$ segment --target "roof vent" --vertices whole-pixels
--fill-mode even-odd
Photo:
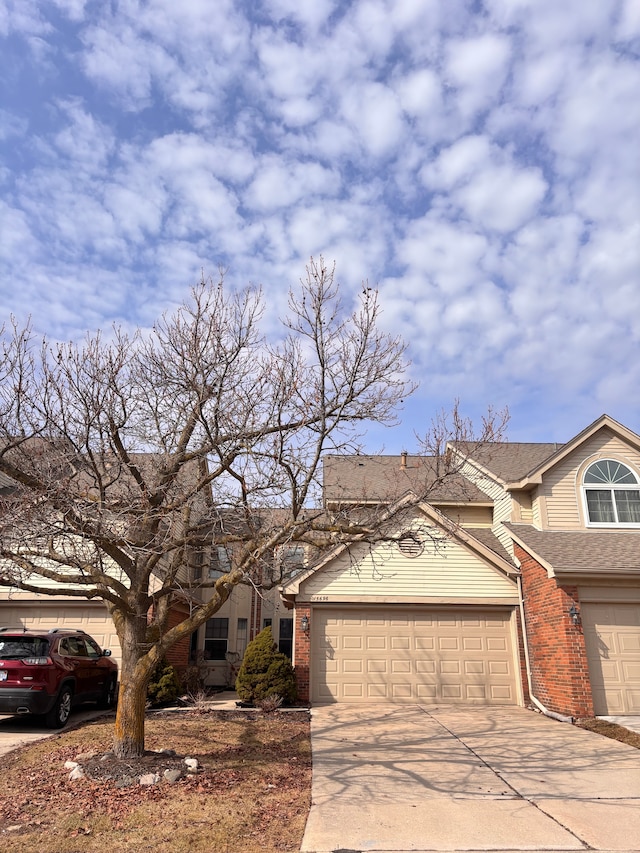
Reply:
[[[406,450],[401,452],[401,469],[406,469],[407,467],[407,460],[408,454]]]

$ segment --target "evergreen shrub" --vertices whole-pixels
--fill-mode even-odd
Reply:
[[[147,696],[148,700],[152,706],[156,706],[170,703],[175,701],[181,693],[181,684],[176,669],[169,663],[163,659],[159,664],[156,669],[150,680],[147,691]]]
[[[295,674],[289,658],[278,650],[272,636],[271,628],[267,627],[248,645],[236,681],[236,691],[241,702],[256,703],[272,696],[280,696],[285,703],[295,702],[297,695]]]

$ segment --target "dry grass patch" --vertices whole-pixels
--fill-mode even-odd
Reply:
[[[213,711],[207,713],[153,714],[146,723],[148,756],[139,764],[128,762],[118,775],[115,759],[106,764],[117,778],[169,765],[166,759],[150,753],[166,748],[197,759],[203,769],[197,775],[186,777],[171,785],[163,779],[159,785],[119,787],[113,779],[88,779],[70,783],[63,763],[83,752],[105,753],[110,747],[113,722],[97,722],[20,749],[0,759],[0,773],[4,782],[0,796],[0,849],[5,853],[137,853],[147,850],[156,853],[245,853],[299,850],[310,803],[311,769],[308,713],[300,712],[257,713]]]
[[[589,718],[575,721],[577,726],[602,735],[640,749],[640,733],[632,731],[622,726],[597,718]]]

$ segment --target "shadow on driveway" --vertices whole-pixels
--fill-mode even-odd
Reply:
[[[431,850],[603,850],[638,851],[640,836],[640,750],[517,707],[405,706],[364,706],[332,705],[312,709],[313,788],[312,805],[303,842],[302,853],[321,853],[343,849],[358,851]]]

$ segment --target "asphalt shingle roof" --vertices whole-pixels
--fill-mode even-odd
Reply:
[[[554,443],[486,442],[478,444],[467,442],[452,442],[453,446],[457,448],[491,472],[504,482],[513,482],[521,479],[544,463],[547,459],[561,448],[564,444]]]
[[[640,571],[640,530],[631,529],[558,531],[540,530],[529,525],[505,523],[505,527],[522,541],[526,548],[554,567],[555,571],[574,572],[598,572],[605,573],[636,572]]]
[[[325,499],[330,502],[379,502],[390,503],[411,491],[430,502],[491,502],[487,495],[457,472],[440,477],[438,471],[438,463],[441,467],[444,463],[434,457],[408,455],[404,466],[402,456],[371,455],[338,456],[330,455],[323,458],[323,478]]]

